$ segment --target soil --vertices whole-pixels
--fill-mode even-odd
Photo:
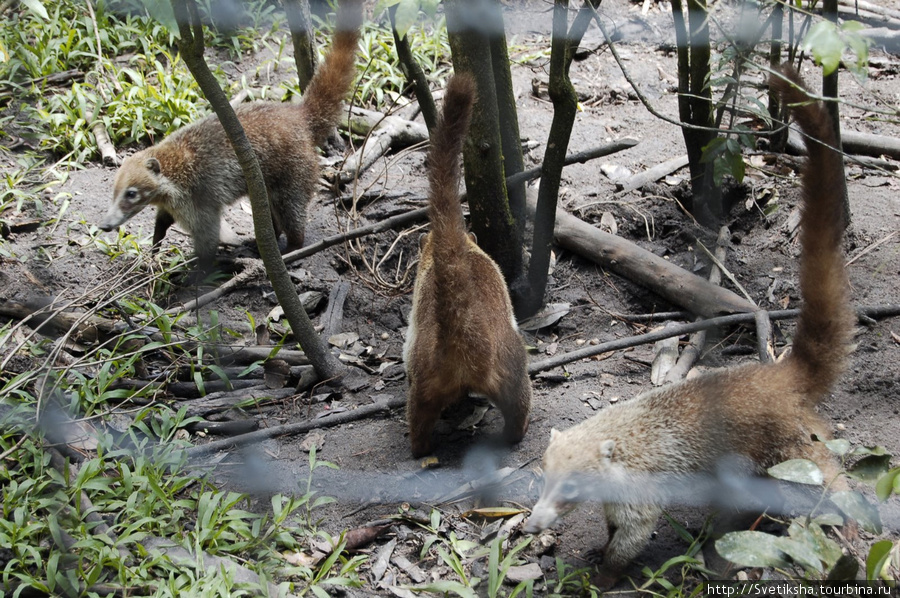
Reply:
[[[403,410],[317,432],[318,458],[338,465],[338,470],[318,468],[313,475],[312,489],[337,501],[319,510],[320,528],[333,534],[403,512],[428,519],[432,506],[442,512],[441,531],[476,542],[496,531],[497,524],[462,515],[477,505],[530,508],[539,493],[539,464],[552,428],[565,429],[617,401],[625,401],[650,388],[651,345],[567,365],[534,379],[533,413],[527,437],[511,450],[495,445],[503,418],[491,408],[475,426],[465,425],[477,399],[446,416],[438,426],[436,460],[428,467],[410,457]],[[674,199],[684,197],[685,169],[659,184],[606,204],[616,189],[601,167],[608,164],[636,173],[685,152],[680,130],[653,117],[636,99],[612,57],[592,31],[591,52],[573,64],[570,75],[582,99],[569,146],[570,154],[628,135],[642,140],[634,149],[564,169],[559,205],[593,223],[610,213],[620,235],[703,277],[710,271],[699,243],[713,244],[715,235],[694,225]],[[352,390],[323,387],[249,414],[267,428],[406,394],[407,382],[400,366],[413,271],[402,281],[399,274],[414,266],[418,235],[394,231],[367,237],[354,247],[333,247],[290,266],[300,291],[328,292],[341,280],[352,285],[344,308],[342,332],[358,333],[358,341],[340,350],[345,359],[363,361],[368,372]],[[77,296],[118,271],[129,256],[111,260],[97,249],[88,230],[105,213],[115,170],[91,163],[45,194],[70,193],[70,204],[59,223],[9,235],[9,244],[17,259],[4,259],[1,297],[18,301],[36,295]],[[800,300],[796,277],[799,249],[787,226],[800,198],[795,179],[791,174],[798,160],[757,151],[744,156],[752,165],[745,183],[732,189],[726,267],[754,301],[767,310],[796,306]],[[664,323],[631,324],[610,315],[658,313],[679,310],[652,293],[569,252],[557,249],[546,302],[570,304],[571,309],[557,324],[525,336],[536,360],[592,343],[636,334]],[[821,409],[839,437],[859,445],[883,445],[892,455],[900,454],[900,319],[885,319],[860,326],[850,367]],[[850,164],[847,170],[852,221],[846,241],[853,302],[858,305],[898,304],[900,235],[900,213],[896,176]],[[654,5],[642,16],[641,6],[618,1],[603,4],[603,13],[618,27],[619,50],[631,75],[658,111],[676,119],[674,35],[668,5]],[[527,168],[540,163],[552,115],[550,101],[533,93],[533,80],[547,80],[550,4],[524,1],[507,10],[516,98]],[[273,492],[304,493],[310,459],[299,437],[282,437],[217,459],[220,482],[262,498]],[[395,524],[363,551],[374,556],[362,570],[367,586],[349,595],[405,595],[394,587],[456,577],[433,552],[420,561],[424,529],[408,521]],[[584,504],[522,554],[542,567],[546,579],[555,579],[556,556],[575,568],[597,563],[607,535],[599,504]],[[859,108],[878,96],[895,107],[900,99],[900,59],[875,48],[871,53],[878,66],[862,84],[841,72],[842,122],[846,129],[898,136],[898,125]],[[424,153],[418,149],[394,155],[368,172],[355,188],[411,193],[391,196],[360,206],[360,225],[424,205]],[[261,278],[205,307],[200,317],[206,322],[214,309],[222,326],[240,332],[239,344],[256,342],[246,314],[263,323],[275,304],[269,283]],[[702,356],[701,369],[726,367],[756,359],[754,331],[738,327],[714,332]],[[688,544],[662,519],[654,538],[627,572],[640,581],[643,567],[657,570],[666,560],[685,553]],[[348,225],[347,210],[324,189],[311,204],[306,242],[312,243]],[[425,573],[421,580],[394,561],[378,583],[369,576],[374,557],[391,538],[399,540],[393,554],[404,555]],[[462,485],[500,470],[502,483],[479,496],[447,501]],[[244,201],[228,210],[226,218],[240,239],[253,239],[249,209]],[[674,520],[696,535],[709,511],[678,506],[668,511]],[[900,539],[900,501],[896,497],[883,507],[884,539]],[[151,235],[153,215],[149,209],[124,226],[144,239]],[[190,252],[190,238],[173,228],[164,243]],[[790,322],[775,324],[779,354],[794,331]],[[236,63],[233,74],[254,73],[264,54]],[[726,24],[737,20],[737,8],[723,4],[715,13]],[[220,249],[220,257],[254,254],[246,245]],[[866,533],[852,548],[863,558],[874,538]],[[173,302],[193,293],[184,289],[155,301]],[[485,559],[470,564],[473,575],[484,575]],[[36,217],[28,210],[12,216],[12,224]],[[365,266],[387,255],[374,276]],[[11,167],[16,156],[4,152],[0,164]],[[806,76],[811,82],[819,71],[807,62]],[[524,537],[515,527],[510,546]],[[320,324],[322,308],[313,313]]]

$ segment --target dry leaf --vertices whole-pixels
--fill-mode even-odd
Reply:
[[[472,509],[462,514],[463,518],[471,519],[476,517],[486,519],[493,519],[510,517],[524,512],[523,509],[504,507],[491,507],[489,508],[482,508]]]
[[[314,430],[309,432],[300,444],[301,451],[310,452],[314,446],[318,452],[323,447],[325,439],[324,433],[318,430]]]

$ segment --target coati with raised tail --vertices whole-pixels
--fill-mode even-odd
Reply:
[[[831,438],[828,424],[815,412],[844,368],[855,320],[848,303],[848,285],[841,245],[844,226],[842,185],[843,165],[831,123],[822,102],[810,101],[801,77],[790,67],[783,68],[784,78],[774,74],[769,82],[786,104],[791,104],[796,119],[807,138],[809,157],[802,176],[802,199],[800,286],[803,302],[791,353],[777,363],[744,365],[647,392],[637,398],[614,405],[564,432],[553,431],[543,459],[544,487],[524,530],[532,533],[548,527],[579,500],[580,476],[622,481],[662,474],[693,474],[714,471],[721,460],[735,455],[752,462],[755,474],[788,459],[803,458],[817,462],[828,484],[838,475],[838,466],[823,443],[812,440]],[[645,546],[663,509],[650,498],[656,489],[648,485],[623,489],[625,500],[603,504],[610,534],[599,581],[610,587],[625,567]],[[847,487],[842,478],[832,488]]]
[[[160,143],[126,158],[115,177],[112,203],[99,228],[107,231],[115,229],[149,205],[157,206],[153,243],[155,248],[172,224],[176,221],[192,235],[199,273],[208,273],[212,268],[219,239],[221,214],[224,208],[247,194],[245,179],[235,153],[216,115],[212,114],[173,133]],[[316,191],[319,170],[315,146],[324,142],[338,121],[341,103],[353,82],[362,10],[361,0],[341,0],[331,50],[317,70],[299,104],[259,101],[239,106],[236,113],[257,156],[266,185],[276,235],[286,234],[288,251],[300,248],[304,242],[307,204]]]
[[[443,409],[461,401],[469,393],[485,394],[504,416],[504,439],[512,444],[520,441],[527,430],[532,390],[526,367],[526,350],[518,331],[505,281],[498,266],[476,243],[472,234],[467,235],[458,190],[460,175],[459,158],[475,97],[474,80],[467,75],[457,74],[448,82],[441,119],[432,135],[428,160],[430,190],[429,197],[431,230],[422,237],[410,322],[404,347],[404,357],[410,385],[407,412],[412,453],[417,458],[432,451],[432,431]]]

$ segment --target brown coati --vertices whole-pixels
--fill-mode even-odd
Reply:
[[[116,175],[112,203],[100,226],[104,231],[114,230],[150,204],[158,207],[153,240],[155,248],[173,222],[179,222],[193,237],[199,272],[206,273],[212,268],[219,239],[220,223],[222,210],[248,192],[238,160],[216,115],[212,114],[175,132],[160,143],[126,158]],[[286,234],[288,251],[302,247],[304,240],[307,204],[315,192],[318,179],[318,160],[315,147],[326,139],[339,119],[341,102],[348,92],[354,78],[356,52],[362,15],[361,0],[342,0],[331,49],[316,72],[299,104],[259,101],[239,106],[236,113],[257,156],[266,185],[276,234]]]
[[[798,73],[785,67],[786,80],[774,75],[769,83],[793,109],[797,121],[808,138],[809,159],[803,171],[800,284],[803,302],[791,353],[775,364],[751,364],[713,373],[653,391],[611,407],[562,433],[554,430],[543,460],[544,488],[524,529],[532,533],[550,526],[579,500],[584,477],[615,483],[621,499],[603,503],[609,535],[599,582],[611,586],[625,567],[645,546],[663,509],[651,498],[660,491],[648,478],[707,473],[735,455],[750,462],[755,474],[788,459],[805,458],[817,463],[829,483],[839,474],[837,464],[824,445],[812,438],[830,439],[829,425],[815,412],[843,369],[850,346],[854,318],[848,303],[848,285],[841,245],[844,226],[842,184],[843,164],[827,112],[821,102],[810,101]],[[846,488],[842,478],[830,487]],[[629,486],[627,482],[638,479],[643,483]]]
[[[474,81],[467,75],[457,75],[448,82],[441,119],[432,135],[429,157],[430,213],[431,231],[423,235],[409,327],[404,347],[404,357],[410,384],[407,411],[412,453],[417,457],[431,453],[433,428],[443,409],[460,401],[469,393],[484,394],[502,413],[505,422],[504,437],[510,444],[520,441],[527,429],[532,390],[526,367],[526,351],[518,331],[506,285],[498,266],[475,242],[474,236],[466,232],[458,191],[460,176],[459,158],[475,96]]]

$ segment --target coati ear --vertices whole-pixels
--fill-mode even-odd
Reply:
[[[616,442],[612,439],[608,439],[601,443],[600,448],[600,457],[606,460],[611,460],[614,452]]]
[[[146,159],[145,164],[146,168],[151,171],[155,174],[160,174],[161,170],[160,163],[156,158],[151,157]]]
[[[427,242],[428,234],[430,233],[422,233],[419,238],[419,243],[420,251],[424,249]]]
[[[562,434],[555,428],[551,428],[550,434],[550,438],[551,442],[559,436]]]
[[[475,234],[476,233],[470,232],[466,234],[470,240],[477,245],[477,238]]]

